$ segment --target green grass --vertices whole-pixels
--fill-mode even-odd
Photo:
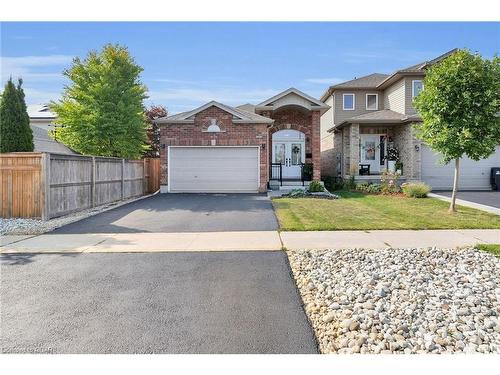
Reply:
[[[361,230],[384,229],[471,229],[500,228],[500,216],[467,207],[458,206],[458,213],[448,213],[449,203],[434,198],[408,198],[400,196],[370,195],[353,192],[337,192],[342,198],[338,200],[331,200],[308,198],[282,198],[272,199],[281,230],[299,231],[304,230]]]
[[[475,247],[479,250],[485,251],[490,253],[498,257],[500,257],[500,244],[479,244]]]

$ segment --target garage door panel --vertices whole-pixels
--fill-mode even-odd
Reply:
[[[171,192],[258,192],[259,166],[259,147],[170,147],[169,152],[169,183]]]
[[[486,159],[475,161],[468,158],[461,159],[460,164],[459,190],[490,190],[490,172],[491,168],[500,166],[500,146],[496,146],[496,153]],[[452,188],[454,175],[454,163],[452,162],[446,165],[439,164],[440,157],[426,146],[422,146],[422,180],[431,186],[435,190],[447,190]]]

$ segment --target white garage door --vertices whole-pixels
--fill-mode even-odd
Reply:
[[[491,156],[487,159],[483,159],[479,161],[474,161],[468,158],[460,159],[459,190],[491,190],[490,179],[490,171],[491,167],[500,167],[500,146],[496,146],[496,153]],[[422,180],[431,186],[433,190],[449,190],[453,188],[454,166],[454,161],[446,165],[439,164],[439,156],[426,146],[422,146]]]
[[[169,192],[257,192],[259,185],[259,147],[169,147],[168,176]]]

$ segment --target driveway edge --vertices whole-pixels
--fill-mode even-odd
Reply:
[[[461,199],[456,199],[456,204],[459,205],[484,211],[490,213],[498,215],[500,215],[500,209],[498,208],[493,207]],[[428,196],[430,197],[449,202],[451,202],[451,198],[446,196],[441,195],[434,193],[429,193]]]

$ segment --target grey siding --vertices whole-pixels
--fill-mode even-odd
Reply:
[[[333,175],[334,164],[333,139],[333,135],[327,131],[333,126],[333,116],[334,112],[333,105],[333,96],[330,96],[324,103],[332,107],[322,115],[320,119],[321,135],[321,141],[320,145],[321,151],[321,174],[325,176],[329,176]]]
[[[352,89],[350,90],[335,91],[334,110],[334,118],[335,124],[339,124],[343,122],[343,121],[352,117],[362,115],[374,111],[366,110],[366,94],[371,93],[378,94],[378,109],[380,110],[384,108],[384,102],[383,93],[379,91],[375,90],[366,90]],[[355,110],[343,110],[343,94],[348,94],[346,93],[351,93],[355,94]]]
[[[424,76],[408,76],[410,77],[405,77],[405,112],[403,113],[410,115],[416,114],[416,111],[413,105],[412,90],[412,81],[415,80],[423,80]]]
[[[388,109],[400,113],[405,113],[405,79],[401,79],[390,86],[384,91],[384,109]]]

